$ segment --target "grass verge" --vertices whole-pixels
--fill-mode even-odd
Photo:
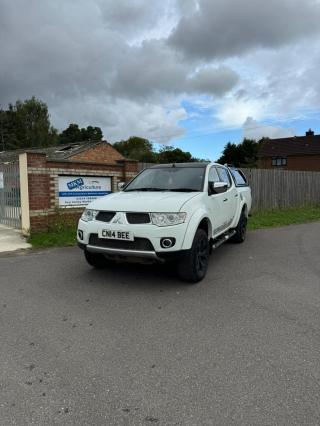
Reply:
[[[320,220],[320,206],[304,206],[306,207],[291,208],[253,212],[248,222],[248,229],[254,230],[255,229],[284,226],[294,224],[298,224],[310,222]]]
[[[298,224],[320,220],[320,206],[310,206],[306,207],[281,209],[265,211],[257,211],[253,213],[248,222],[248,229],[252,230],[256,229],[283,226],[294,224]],[[62,246],[72,246],[76,244],[76,225],[69,225],[64,227],[60,226],[54,229],[45,233],[40,233],[32,234],[27,241],[32,245],[33,248],[42,248]]]
[[[47,232],[31,234],[29,238],[28,237],[28,241],[32,246],[34,248],[43,248],[59,246],[72,246],[76,244],[76,226],[71,226],[69,225],[62,229],[56,230],[52,230]]]

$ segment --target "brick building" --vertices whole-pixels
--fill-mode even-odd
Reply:
[[[59,160],[78,161],[112,164],[116,163],[125,159],[112,145],[105,141],[100,141],[98,142],[79,142],[41,148],[20,149],[9,151],[0,152],[0,163],[6,162],[10,162],[18,160],[19,154],[27,152],[30,153],[44,154],[48,160],[59,161]]]
[[[118,182],[131,180],[138,172],[138,163],[134,160],[125,159],[113,146],[106,142],[76,143],[45,148],[9,151],[0,153],[0,164],[19,162],[19,172],[21,201],[20,210],[21,227],[24,233],[45,231],[59,221],[65,223],[73,223],[77,220],[86,204],[92,199],[91,195],[103,195],[109,192],[117,192]],[[85,187],[89,189],[82,192],[75,192],[81,190]],[[103,189],[97,185],[106,185]],[[66,189],[61,185],[67,185]]]
[[[320,171],[320,135],[315,135],[313,130],[307,131],[305,136],[275,139],[266,139],[262,144],[258,154],[258,168],[269,169],[273,168],[278,169],[292,170],[309,171]]]

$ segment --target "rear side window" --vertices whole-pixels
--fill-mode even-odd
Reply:
[[[236,186],[246,186],[247,184],[246,178],[245,178],[244,174],[240,171],[235,169],[231,169],[231,172],[236,184]]]

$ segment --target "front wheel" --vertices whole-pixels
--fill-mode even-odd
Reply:
[[[177,266],[178,273],[181,278],[192,283],[196,283],[200,281],[205,277],[207,270],[209,258],[209,244],[208,237],[205,231],[201,229],[198,229],[195,235],[191,248],[183,258],[179,262]]]
[[[107,259],[101,254],[97,253],[93,253],[86,250],[84,250],[84,254],[85,258],[89,265],[97,269],[102,269],[106,267],[107,265]]]

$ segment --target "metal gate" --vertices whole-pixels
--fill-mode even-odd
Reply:
[[[0,223],[11,227],[17,228],[21,228],[21,212],[20,189],[19,166],[19,162],[13,162],[11,163],[5,163],[0,164]]]

